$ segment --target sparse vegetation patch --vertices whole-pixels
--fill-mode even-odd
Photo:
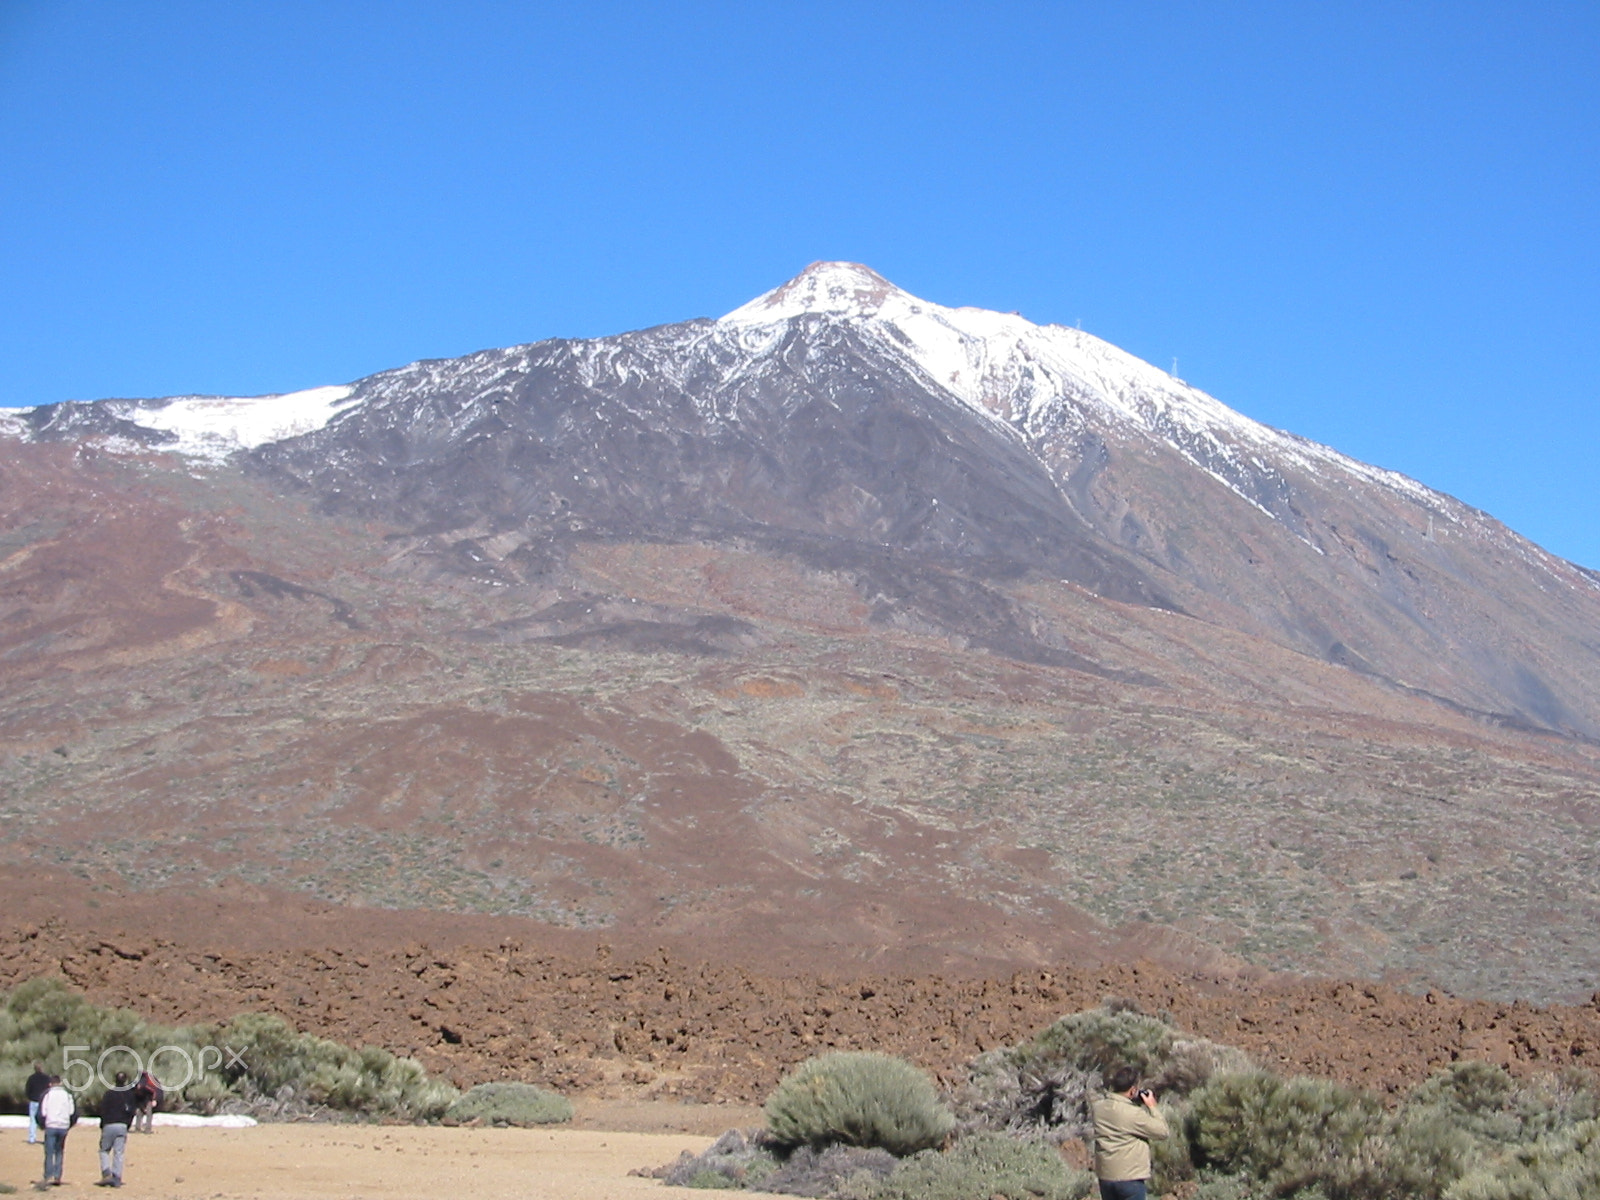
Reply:
[[[571,1120],[573,1115],[572,1103],[563,1096],[528,1083],[507,1081],[480,1084],[471,1088],[452,1103],[444,1114],[444,1120],[462,1123],[474,1121],[501,1126],[530,1126],[563,1123]]]
[[[1082,1200],[1094,1186],[1092,1172],[1069,1167],[1054,1148],[1035,1142],[1024,1142],[1002,1134],[982,1133],[960,1139],[947,1151],[928,1150],[903,1161],[887,1178],[854,1192],[862,1200],[969,1200],[974,1197],[1003,1197],[1007,1200]]]

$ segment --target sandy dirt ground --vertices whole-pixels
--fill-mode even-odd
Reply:
[[[754,1111],[710,1106],[627,1104],[611,1110],[593,1104],[580,1107],[572,1126],[534,1130],[362,1125],[277,1124],[241,1129],[159,1129],[130,1139],[121,1196],[201,1200],[308,1200],[380,1197],[471,1198],[475,1200],[619,1200],[703,1196],[628,1173],[635,1168],[653,1168],[672,1161],[684,1150],[702,1151],[722,1128],[757,1123]],[[83,1127],[68,1136],[63,1187],[44,1189],[53,1194],[112,1194],[98,1187],[98,1130]],[[7,1130],[0,1137],[0,1180],[25,1191],[36,1186],[42,1169],[42,1146],[27,1145],[23,1131]]]

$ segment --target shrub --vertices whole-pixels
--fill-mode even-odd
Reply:
[[[1148,1082],[1160,1095],[1186,1097],[1218,1075],[1249,1073],[1255,1066],[1242,1050],[1202,1038],[1180,1038],[1171,1043],[1166,1060],[1159,1063],[1159,1069]]]
[[[1213,1175],[1201,1181],[1189,1200],[1255,1200],[1257,1193],[1248,1179],[1242,1176],[1217,1176]]]
[[[1468,1173],[1444,1193],[1446,1200],[1586,1200],[1600,1194],[1600,1121],[1590,1120],[1508,1151],[1490,1165]]]
[[[216,1114],[232,1103],[242,1099],[224,1080],[214,1073],[206,1073],[185,1086],[176,1098],[169,1094],[163,1098],[163,1109],[181,1107],[206,1115]]]
[[[376,1047],[353,1048],[293,1030],[281,1017],[246,1013],[218,1030],[217,1040],[231,1048],[237,1057],[224,1068],[224,1078],[238,1094],[270,1096],[282,1103],[291,1100],[338,1110],[411,1120],[442,1117],[459,1093],[447,1082],[431,1079],[419,1062]]]
[[[1219,1077],[1194,1095],[1181,1129],[1200,1174],[1254,1182],[1262,1194],[1317,1200],[1436,1200],[1480,1158],[1479,1143],[1436,1105],[1409,1106],[1387,1115],[1373,1095],[1308,1077],[1283,1079],[1264,1073]],[[1234,1185],[1218,1178],[1217,1187],[1226,1195]]]
[[[35,1060],[75,1085],[84,1082],[83,1075],[94,1075],[88,1086],[75,1089],[81,1111],[96,1112],[105,1090],[101,1077],[122,1069],[134,1076],[159,1048],[170,1046],[187,1055],[190,1063],[198,1063],[200,1046],[207,1043],[207,1027],[165,1028],[149,1024],[130,1010],[103,1008],[89,1003],[59,978],[43,977],[24,982],[11,992],[0,1007],[0,1103],[16,1112],[25,1108],[25,1080]],[[75,1063],[87,1058],[90,1068],[66,1067],[64,1047],[91,1047],[74,1054]],[[171,1071],[177,1057],[170,1051],[160,1057],[160,1069]],[[101,1053],[112,1047],[126,1047],[130,1053]]]
[[[1388,1134],[1375,1146],[1373,1175],[1389,1189],[1381,1194],[1416,1198],[1420,1200],[1438,1200],[1445,1190],[1481,1157],[1479,1143],[1465,1130],[1446,1116],[1433,1109],[1403,1109],[1390,1120]]]
[[[1217,1077],[1193,1095],[1186,1129],[1195,1165],[1260,1179],[1281,1196],[1322,1183],[1334,1195],[1354,1194],[1370,1182],[1376,1146],[1370,1141],[1383,1130],[1384,1114],[1375,1097],[1323,1080],[1301,1077],[1284,1080],[1264,1072]]]
[[[561,1123],[572,1120],[573,1110],[571,1103],[564,1097],[531,1084],[519,1082],[492,1082],[474,1086],[453,1102],[445,1112],[445,1119],[463,1122],[478,1120],[489,1124],[505,1126],[530,1126]]]
[[[1405,1110],[1412,1113],[1431,1113],[1461,1129],[1488,1149],[1533,1141],[1582,1122],[1600,1117],[1600,1088],[1593,1074],[1572,1068],[1519,1084],[1501,1066],[1475,1061],[1456,1062],[1418,1086],[1406,1100]]]
[[[1089,1172],[1069,1168],[1055,1149],[1037,1142],[1023,1142],[995,1133],[980,1133],[959,1140],[948,1151],[927,1151],[903,1161],[886,1180],[863,1191],[863,1200],[971,1200],[999,1196],[1012,1200],[1080,1200],[1090,1192],[1094,1176]]]
[[[1150,1141],[1153,1174],[1151,1190],[1156,1195],[1164,1194],[1178,1184],[1194,1178],[1195,1170],[1191,1156],[1189,1139],[1186,1133],[1190,1118],[1190,1108],[1186,1099],[1180,1098],[1159,1106],[1170,1130],[1169,1138]]]
[[[1436,1073],[1413,1090],[1406,1100],[1406,1108],[1413,1111],[1431,1110],[1480,1139],[1507,1144],[1523,1140],[1523,1119],[1518,1109],[1515,1083],[1503,1067],[1479,1061],[1462,1061]]]
[[[1600,1083],[1594,1075],[1573,1069],[1520,1083],[1499,1067],[1479,1062],[1460,1062],[1428,1079],[1391,1114],[1371,1094],[1309,1077],[1284,1078],[1250,1069],[1243,1055],[1227,1046],[1184,1037],[1165,1023],[1123,1005],[1065,1016],[1026,1044],[982,1055],[971,1064],[967,1084],[956,1097],[964,1131],[996,1129],[1033,1139],[1092,1133],[1088,1108],[1107,1065],[1127,1061],[1164,1093],[1163,1110],[1174,1136],[1151,1144],[1155,1194],[1181,1190],[1217,1200],[1401,1200],[1479,1199],[1475,1187],[1492,1200],[1541,1195],[1544,1188],[1589,1187],[1589,1143],[1574,1130],[1600,1119]]]
[[[953,1127],[954,1119],[940,1102],[929,1076],[904,1061],[879,1053],[839,1052],[808,1060],[781,1081],[765,1106],[769,1129],[780,1146],[809,1146],[816,1150],[835,1143],[867,1147],[879,1147],[901,1156],[940,1144]]]
[[[1045,1029],[1022,1048],[1036,1058],[1069,1064],[1081,1070],[1105,1076],[1121,1064],[1131,1066],[1146,1078],[1152,1078],[1169,1059],[1178,1037],[1176,1029],[1167,1022],[1127,1007],[1114,1008],[1108,1006],[1064,1016]]]
[[[777,1169],[778,1163],[772,1146],[763,1130],[748,1138],[736,1128],[727,1131],[699,1156],[685,1150],[676,1162],[651,1174],[672,1186],[732,1188],[750,1187],[762,1183]]]
[[[954,1097],[963,1133],[990,1131],[1004,1132],[1016,1137],[1059,1139],[1063,1134],[1085,1136],[1089,1129],[1089,1106],[1100,1088],[1100,1076],[1067,1063],[1046,1060],[1032,1054],[1025,1048],[1008,1048],[985,1053],[969,1064],[967,1080]]]
[[[1104,1075],[1124,1062],[1139,1071],[1164,1099],[1185,1096],[1216,1074],[1247,1072],[1251,1064],[1241,1051],[1200,1038],[1186,1037],[1169,1024],[1123,1003],[1063,1016],[1025,1044],[986,1053],[970,1063],[967,1081],[955,1097],[963,1131],[995,1130],[1019,1136],[1058,1140],[1064,1135],[1089,1136],[1090,1104],[1101,1089]]]
[[[222,1026],[162,1027],[148,1023],[132,1011],[94,1006],[58,979],[40,978],[18,985],[0,1005],[0,1103],[19,1111],[25,1105],[24,1080],[35,1060],[74,1083],[82,1069],[64,1070],[64,1046],[88,1046],[87,1058],[96,1069],[94,1082],[77,1092],[81,1108],[94,1112],[105,1092],[101,1075],[124,1069],[133,1076],[141,1065],[150,1066],[169,1088],[166,1107],[208,1111],[247,1105],[266,1115],[283,1115],[317,1107],[367,1115],[414,1119],[441,1115],[458,1094],[447,1082],[430,1079],[419,1063],[376,1048],[355,1049],[296,1031],[279,1017],[245,1014]],[[225,1066],[217,1067],[223,1045],[232,1051]],[[102,1055],[106,1048],[120,1046],[133,1053]]]
[[[784,1163],[764,1179],[751,1181],[750,1186],[769,1192],[808,1197],[854,1196],[870,1194],[877,1184],[888,1177],[902,1161],[884,1149],[834,1145],[820,1151],[805,1147],[797,1148]]]
[[[1585,1122],[1600,1118],[1600,1076],[1584,1068],[1566,1067],[1555,1073],[1542,1074],[1519,1085],[1517,1096],[1523,1111],[1525,1140],[1529,1140]]]
[[[715,1190],[737,1189],[744,1186],[716,1170],[706,1169],[697,1172],[678,1185],[686,1188]]]

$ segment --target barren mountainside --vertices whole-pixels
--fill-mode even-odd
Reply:
[[[550,341],[405,368],[285,398],[75,402],[22,412],[0,427],[0,792],[12,865],[43,859],[99,894],[212,888],[229,879],[367,908],[513,914],[555,926],[688,941],[748,962],[862,962],[947,971],[1155,959],[1176,970],[1278,969],[1375,976],[1499,996],[1586,998],[1596,985],[1600,590],[1595,579],[1446,495],[1253,421],[1084,332],[917,300],[855,264],[820,264],[729,315],[589,341]]]

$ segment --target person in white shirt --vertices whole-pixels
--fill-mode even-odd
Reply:
[[[70,1091],[63,1086],[59,1076],[51,1075],[49,1088],[40,1102],[39,1120],[44,1132],[44,1184],[58,1186],[62,1183],[62,1169],[66,1137],[76,1118],[76,1103]]]

